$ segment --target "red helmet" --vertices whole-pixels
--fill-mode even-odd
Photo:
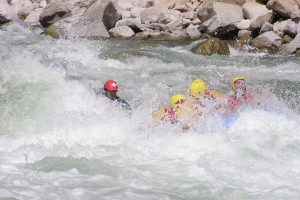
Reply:
[[[108,91],[117,91],[118,90],[118,86],[116,82],[117,81],[111,80],[107,80],[104,84],[103,88]]]

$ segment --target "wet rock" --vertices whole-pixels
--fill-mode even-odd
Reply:
[[[295,0],[269,0],[267,4],[267,8],[273,10],[278,13],[284,17],[292,18],[296,18],[299,11],[299,3]]]
[[[280,53],[283,54],[291,54],[295,53],[297,49],[300,49],[300,34],[297,34],[295,38],[290,43],[282,45],[280,48]]]
[[[56,39],[59,39],[60,37],[60,36],[59,32],[56,26],[55,25],[51,25],[49,26],[48,26],[44,32],[44,34]]]
[[[262,26],[259,33],[261,34],[269,31],[273,31],[273,25],[271,23],[267,22],[265,22]]]
[[[270,32],[266,32],[252,40],[251,45],[258,49],[259,50],[263,51],[267,51],[271,53],[278,49],[278,48],[282,43],[282,39],[272,31],[268,31]]]
[[[128,38],[132,37],[135,33],[130,27],[126,26],[117,26],[119,27],[115,27],[109,30],[109,32],[113,37]]]
[[[296,50],[295,55],[296,57],[300,57],[300,48]]]
[[[0,25],[7,23],[11,21],[15,18],[15,14],[9,5],[6,0],[0,0]]]
[[[297,24],[290,19],[285,21],[280,22],[276,22],[273,26],[273,31],[278,35],[281,37],[283,37],[284,34],[287,34],[291,36],[295,37],[295,36],[297,33]]]
[[[41,24],[43,27],[47,27],[56,22],[62,18],[68,16],[71,12],[65,5],[58,1],[54,1],[56,2],[49,3],[43,10],[40,16],[39,20]]]
[[[194,47],[192,50],[193,53],[201,55],[211,55],[216,54],[225,55],[229,55],[230,53],[228,45],[223,41],[217,38],[210,38],[205,41]]]
[[[282,38],[283,44],[285,44],[290,43],[294,38],[288,35],[284,35],[283,40]]]
[[[239,30],[238,37],[238,44],[242,46],[243,45],[250,44],[251,40],[252,42],[251,31],[245,30],[241,30],[240,32]]]

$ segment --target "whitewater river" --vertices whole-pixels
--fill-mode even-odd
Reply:
[[[293,57],[268,56],[231,49],[231,56],[214,56],[208,57],[191,54],[190,49],[198,42],[174,43],[147,41],[124,41],[56,40],[40,34],[41,30],[31,30],[16,24],[0,29],[0,199],[18,200],[51,200],[55,199],[86,200],[98,199],[129,200],[188,200],[300,200],[300,59]],[[194,79],[201,78],[205,80],[208,86],[226,93],[230,92],[229,78],[240,74],[247,77],[249,88],[262,105],[241,111],[238,119],[228,128],[224,127],[220,118],[216,116],[200,121],[197,127],[183,133],[180,127],[167,125],[149,128],[145,126],[154,110],[168,104],[169,96],[179,92],[186,94],[189,83]],[[120,87],[119,95],[128,101],[133,109],[132,115],[127,113],[106,99],[95,95],[95,90],[101,88],[105,79],[116,79]]]

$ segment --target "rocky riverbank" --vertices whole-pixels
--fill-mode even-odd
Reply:
[[[45,32],[55,37],[69,38],[73,37],[102,38],[109,38],[113,37],[122,38],[170,40],[190,39],[194,40],[204,36],[210,41],[203,42],[200,47],[195,47],[193,52],[208,55],[215,53],[228,54],[228,49],[222,40],[235,40],[237,48],[247,45],[253,51],[265,51],[270,53],[289,54],[300,54],[300,0],[186,0],[0,0],[0,26],[13,21],[22,21],[30,26],[43,28]],[[220,52],[219,47],[225,50]],[[210,38],[207,34],[214,37]]]

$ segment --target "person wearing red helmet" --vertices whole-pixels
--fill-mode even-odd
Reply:
[[[119,89],[119,88],[116,82],[117,81],[112,80],[108,80],[104,83],[103,87],[103,91],[104,89],[103,95],[108,98],[119,103],[122,107],[124,109],[130,111],[128,110],[132,110],[128,103],[123,99],[118,96],[117,97],[117,93]]]

